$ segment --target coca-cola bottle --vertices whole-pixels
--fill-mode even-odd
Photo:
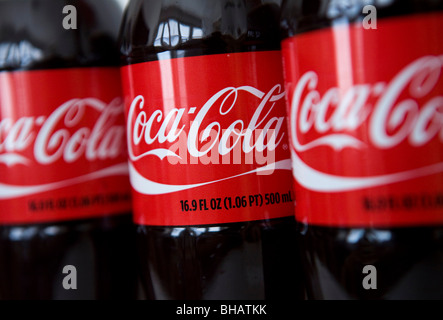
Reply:
[[[314,299],[443,299],[443,74],[443,43],[440,38],[443,27],[443,1],[416,0],[402,1],[307,1],[286,1],[283,6],[281,24],[284,34],[282,45],[285,81],[288,98],[289,126],[297,205],[296,218],[299,223],[299,237],[306,273],[308,297]]]
[[[135,297],[134,264],[134,229],[131,213],[131,197],[128,173],[123,109],[119,71],[119,56],[116,43],[122,10],[116,1],[102,0],[55,1],[51,0],[1,0],[0,5],[0,299],[126,299]]]
[[[138,264],[144,292],[148,299],[294,299],[303,297],[295,239],[294,199],[288,148],[279,34],[279,1],[243,1],[221,0],[173,1],[135,0],[130,2],[125,15],[121,36],[123,65],[121,69],[125,102],[131,183],[133,191],[134,219],[137,225]]]

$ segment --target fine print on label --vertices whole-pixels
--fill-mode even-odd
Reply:
[[[294,196],[290,190],[286,193],[280,194],[280,192],[260,194],[255,194],[231,197],[204,198],[188,200],[180,200],[180,207],[182,212],[195,212],[199,211],[201,212],[208,211],[227,210],[239,208],[248,208],[267,206],[271,206],[275,204],[291,202],[293,201]]]

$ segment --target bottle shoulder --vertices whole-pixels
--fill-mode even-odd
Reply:
[[[4,0],[0,2],[0,71],[44,69],[77,67],[118,65],[118,56],[117,39],[122,10],[115,1],[107,1],[103,7],[103,0],[85,0],[76,2],[69,6],[62,2],[54,2],[50,0],[28,0],[24,1]]]
[[[360,0],[345,1],[337,0],[311,0],[307,1],[287,0],[283,0],[280,19],[281,35],[283,39],[298,34],[342,24],[346,24],[362,22],[368,14],[375,13],[378,19],[437,11],[443,11],[443,1],[439,0],[402,0],[374,1],[369,5],[368,1]]]
[[[280,46],[278,21],[279,17],[280,1],[271,0],[259,1],[252,0],[246,1],[229,1],[225,0],[209,1],[164,1],[136,0],[130,3],[126,11],[120,35],[120,45],[123,65],[145,61],[161,59],[162,53],[168,52],[168,58],[225,53],[271,50],[278,50]]]

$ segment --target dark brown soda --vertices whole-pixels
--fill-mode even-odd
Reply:
[[[369,227],[361,226],[340,228],[297,223],[298,237],[305,273],[307,293],[309,299],[384,299],[388,300],[419,299],[443,299],[443,226],[391,227]],[[443,10],[443,1],[417,0],[367,1],[289,0],[282,3],[281,27],[283,39],[292,36],[337,25],[362,21],[365,16],[361,11],[365,4],[376,4],[378,19],[388,19],[394,17]],[[363,280],[371,272],[363,273],[363,268],[368,265],[374,266],[376,271],[376,289],[364,289]],[[376,29],[368,32],[378,32]],[[436,205],[442,207],[442,203]]]
[[[134,255],[134,229],[131,212],[108,216],[104,211],[104,216],[99,218],[32,224],[10,225],[0,225],[0,299],[12,300],[87,299],[134,299],[136,294]],[[116,40],[123,10],[115,1],[105,0],[76,0],[72,1],[50,0],[1,0],[0,5],[0,72],[105,66],[118,66],[119,62]],[[63,7],[67,5],[73,5],[77,10],[77,30],[64,30],[62,23],[64,16]],[[62,283],[65,276],[62,269],[67,265],[74,265],[77,271],[77,290],[64,290]],[[130,202],[130,191],[127,196]]]
[[[291,211],[288,217],[284,218],[247,222],[194,226],[137,226],[137,242],[139,271],[146,297],[152,299],[265,299],[296,300],[304,297],[295,236],[295,220]],[[280,50],[278,18],[280,1],[230,1],[226,0],[208,1],[153,1],[136,0],[131,1],[125,15],[121,36],[122,65],[175,58],[227,53]],[[183,36],[178,25],[197,30],[198,37]],[[155,38],[162,28],[166,29],[161,38]]]

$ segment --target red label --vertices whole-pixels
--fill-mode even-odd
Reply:
[[[122,68],[123,85],[126,98],[127,132],[130,163],[130,175],[133,192],[135,221],[140,224],[153,225],[197,225],[259,220],[293,215],[293,202],[291,168],[285,112],[285,105],[280,51],[224,54],[163,60],[130,65]]]
[[[128,176],[123,107],[118,68],[84,68],[52,70],[4,72],[0,74],[0,223],[28,223],[67,220],[93,217],[131,211],[130,189]]]
[[[335,27],[303,34],[287,39],[283,43],[286,88],[288,95],[288,103],[292,157],[297,199],[296,220],[307,223],[338,226],[395,226],[441,224],[443,220],[443,44],[440,37],[443,26],[443,13],[378,20],[377,30],[366,30],[359,24]]]

